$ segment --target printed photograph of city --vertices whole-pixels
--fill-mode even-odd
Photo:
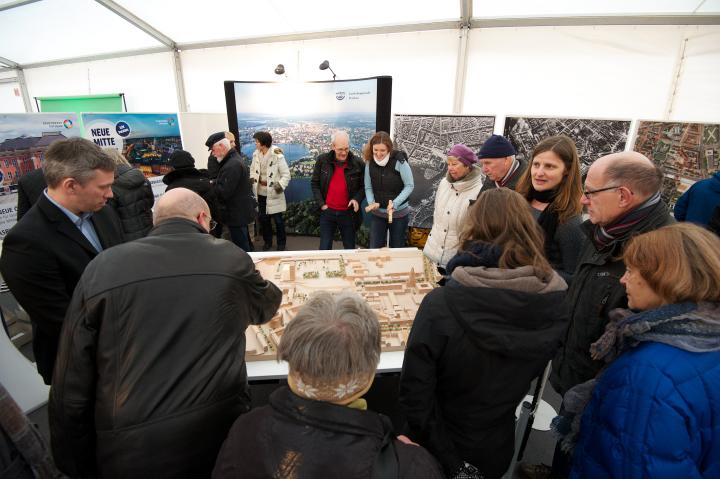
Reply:
[[[287,202],[286,225],[291,233],[319,235],[318,211],[312,196],[310,183],[316,157],[320,154],[330,151],[332,133],[339,129],[346,130],[350,137],[350,146],[354,155],[360,158],[363,145],[369,140],[376,130],[377,79],[366,79],[330,82],[302,83],[288,81],[275,83],[251,82],[236,82],[234,88],[238,139],[237,143],[243,159],[249,165],[255,150],[254,133],[258,131],[267,131],[273,136],[273,146],[282,149],[291,173],[291,181],[285,192]]]

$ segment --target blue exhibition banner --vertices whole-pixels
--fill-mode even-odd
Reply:
[[[20,113],[16,114],[0,114],[0,239],[4,238],[7,231],[15,224],[17,204],[17,185],[20,178],[31,171],[41,168],[45,150],[55,141],[68,138],[81,136],[82,132],[77,115],[73,113]]]
[[[171,153],[182,147],[178,115],[174,113],[82,113],[82,119],[85,131],[85,137],[104,148],[114,148],[121,152],[133,166],[139,168],[147,177],[162,176],[171,170],[168,160]]]

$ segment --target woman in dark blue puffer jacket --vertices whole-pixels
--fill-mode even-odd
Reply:
[[[573,451],[572,478],[720,478],[720,239],[697,226],[682,223],[669,226],[638,236],[630,242],[624,254],[627,270],[621,281],[626,286],[630,308],[643,311],[615,310],[605,333],[590,349],[596,359],[603,358],[610,363],[595,379],[571,389],[566,397],[567,417],[556,419],[556,429],[566,434],[561,445]],[[578,426],[579,435],[573,450]]]

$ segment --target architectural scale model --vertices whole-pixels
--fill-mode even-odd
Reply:
[[[417,310],[424,296],[434,288],[438,278],[435,266],[425,258],[421,251],[413,248],[391,249],[384,248],[379,250],[363,250],[336,252],[314,252],[303,255],[262,257],[255,259],[257,269],[265,279],[270,280],[281,289],[283,296],[279,310],[269,323],[258,326],[248,326],[246,333],[246,360],[252,361],[274,359],[286,325],[291,321],[300,307],[313,292],[323,290],[332,292],[353,291],[361,295],[376,312],[381,324],[383,351],[403,350]]]

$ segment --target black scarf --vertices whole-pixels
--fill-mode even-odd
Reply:
[[[455,268],[462,266],[466,266],[473,267],[482,266],[495,268],[499,267],[499,262],[502,252],[500,248],[492,244],[478,241],[474,241],[467,244],[463,245],[461,250],[447,263],[446,267],[447,275],[450,276]]]
[[[531,184],[530,191],[530,200],[536,200],[542,203],[548,203],[547,207],[542,211],[538,218],[538,222],[542,229],[545,235],[544,249],[547,258],[550,258],[552,240],[555,236],[559,223],[559,215],[554,206],[553,202],[558,193],[557,189],[542,191],[535,190]]]

